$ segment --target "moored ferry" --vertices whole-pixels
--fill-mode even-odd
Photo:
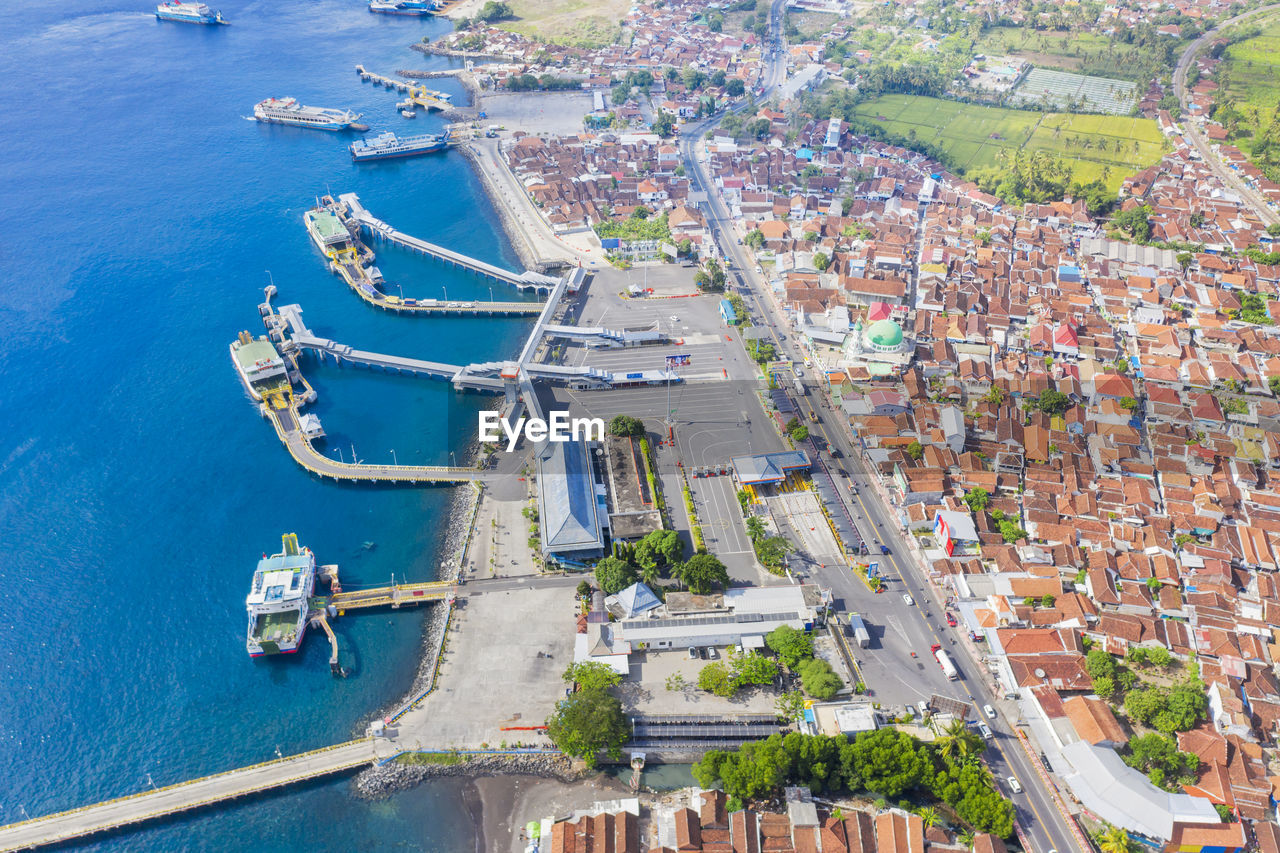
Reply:
[[[254,118],[260,122],[283,124],[332,131],[350,129],[360,131],[368,130],[368,126],[356,123],[361,115],[350,110],[341,110],[307,106],[299,104],[293,97],[269,98],[255,105]]]
[[[361,162],[406,157],[436,152],[448,148],[448,138],[443,135],[429,134],[410,137],[397,137],[393,132],[384,132],[370,139],[355,140],[349,147],[354,162]]]
[[[238,374],[246,390],[255,401],[262,402],[264,397],[287,392],[290,386],[285,362],[271,341],[264,336],[255,339],[246,330],[230,346],[230,353]]]
[[[222,17],[220,12],[212,11],[207,4],[199,2],[182,2],[178,0],[172,0],[159,4],[156,8],[156,17],[161,20],[211,25],[228,24]]]
[[[434,2],[423,2],[423,0],[371,0],[368,7],[370,12],[385,14],[411,16],[423,16],[433,14],[435,7]]]
[[[305,633],[309,616],[309,603],[314,587],[316,564],[313,552],[307,547],[299,548],[296,533],[282,535],[282,552],[268,557],[264,554],[254,574],[250,592],[246,599],[248,619],[247,649],[251,657],[297,652]]]

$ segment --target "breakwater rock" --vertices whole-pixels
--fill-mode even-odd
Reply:
[[[483,754],[440,753],[436,754],[410,754],[411,764],[399,759],[378,765],[362,772],[352,781],[357,798],[368,800],[382,799],[400,791],[409,789],[429,779],[448,777],[474,778],[483,776],[522,775],[555,779],[564,782],[575,782],[587,774],[576,768],[569,758],[561,755]],[[442,760],[438,762],[428,760],[420,762],[414,759],[430,759],[439,756]]]

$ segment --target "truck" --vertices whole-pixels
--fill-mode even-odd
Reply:
[[[934,651],[934,655],[944,673],[949,680],[957,680],[959,676],[957,668],[946,651],[939,648]]]
[[[849,627],[860,648],[865,649],[869,647],[871,638],[864,622],[859,614],[851,613],[848,617]]]

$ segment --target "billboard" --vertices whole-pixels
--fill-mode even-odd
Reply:
[[[935,538],[942,546],[949,557],[953,555],[954,547],[954,543],[950,534],[949,526],[940,513],[935,515],[935,520],[933,532]]]
[[[667,369],[680,366],[686,366],[690,364],[691,358],[690,354],[679,354],[666,356]]]

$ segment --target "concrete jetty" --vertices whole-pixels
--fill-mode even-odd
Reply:
[[[522,290],[528,290],[549,294],[562,279],[533,271],[513,272],[401,232],[374,216],[364,208],[356,194],[348,193],[338,197],[347,210],[347,221],[366,230],[373,238],[385,240],[432,257],[444,263],[466,269],[478,274],[510,285]]]
[[[21,850],[61,843],[177,814],[194,809],[372,764],[378,759],[372,739],[365,738],[204,777],[87,806],[0,827],[0,851]]]

